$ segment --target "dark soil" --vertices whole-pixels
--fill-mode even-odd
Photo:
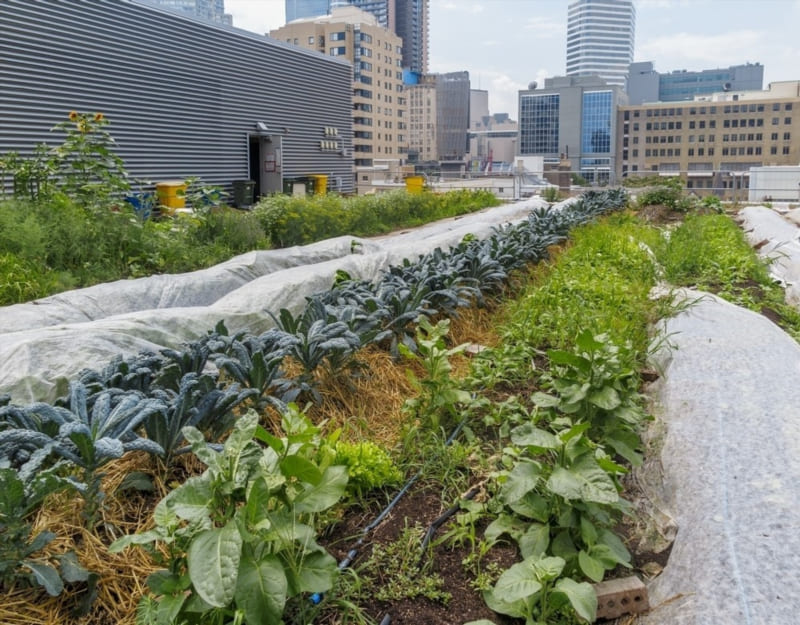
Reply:
[[[451,596],[448,601],[431,600],[421,596],[401,599],[391,602],[380,601],[373,598],[360,598],[356,603],[375,623],[383,625],[444,625],[460,624],[475,620],[486,619],[498,625],[514,625],[522,621],[492,612],[486,605],[479,590],[474,587],[474,574],[463,563],[471,551],[470,546],[454,547],[440,544],[435,546],[425,558],[419,557],[423,565],[419,574],[437,574],[443,579],[443,589]],[[431,484],[420,484],[406,493],[381,523],[365,536],[364,529],[385,509],[385,503],[376,503],[367,510],[352,510],[322,542],[334,557],[341,562],[353,549],[358,550],[352,565],[366,583],[368,577],[377,573],[358,568],[369,559],[374,545],[386,545],[398,539],[407,528],[418,526],[423,534],[427,527],[445,512],[441,499],[441,493]],[[627,519],[617,528],[617,532],[627,545],[633,556],[632,569],[620,567],[609,574],[607,578],[635,575],[645,579],[652,574],[654,562],[656,570],[666,565],[670,549],[657,553],[645,551],[636,552],[639,526],[634,519]],[[510,544],[502,544],[494,547],[482,560],[481,571],[491,570],[496,563],[498,574],[520,560],[516,547]],[[450,523],[445,523],[436,532],[433,542],[448,531]],[[631,500],[636,494],[626,492],[622,495]],[[481,537],[483,528],[479,528],[476,536]]]

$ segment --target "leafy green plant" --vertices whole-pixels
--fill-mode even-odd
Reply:
[[[348,490],[361,498],[374,489],[397,484],[402,480],[403,474],[386,451],[376,444],[370,441],[361,441],[354,443],[338,440],[334,445],[335,455],[334,464],[347,466],[348,472]]]
[[[169,470],[176,455],[187,452],[187,448],[182,447],[184,440],[183,429],[189,425],[207,432],[214,439],[218,438],[232,426],[234,420],[233,409],[258,393],[254,389],[241,390],[237,383],[221,389],[216,380],[209,375],[200,375],[190,372],[183,376],[177,392],[168,389],[156,388],[152,390],[152,397],[160,401],[158,409],[152,412],[144,421],[144,426],[148,439],[164,450],[161,454],[165,468]]]
[[[511,433],[512,447],[505,449],[512,468],[501,471],[497,477],[500,485],[496,498],[504,509],[485,531],[486,540],[495,541],[505,532],[517,542],[524,558],[546,553],[564,558],[569,574],[583,575],[600,582],[605,572],[620,564],[628,566],[631,556],[619,539],[608,529],[628,506],[619,496],[615,477],[627,471],[600,450],[585,434],[589,424],[570,425],[567,419],[559,427],[568,426],[555,434],[530,422],[516,427]]]
[[[565,565],[563,558],[540,555],[530,556],[503,572],[493,588],[484,592],[484,597],[491,610],[525,620],[526,625],[546,625],[559,616],[569,618],[574,613],[587,622],[595,621],[597,601],[595,592],[591,585],[585,582],[579,583],[568,577],[560,577]]]
[[[460,388],[458,382],[451,378],[452,366],[449,361],[451,357],[464,351],[466,344],[451,348],[446,347],[445,338],[449,331],[449,319],[440,320],[434,327],[425,316],[419,318],[416,337],[417,353],[413,352],[404,344],[399,345],[400,352],[407,358],[419,362],[425,371],[425,378],[419,379],[412,371],[406,370],[409,381],[419,393],[417,397],[406,400],[402,409],[420,421],[423,429],[437,431],[441,428],[451,426],[459,408],[472,400],[469,392]]]
[[[89,574],[78,562],[74,553],[68,552],[54,557],[41,553],[57,536],[48,530],[33,534],[30,518],[48,496],[71,487],[69,482],[57,476],[58,466],[45,470],[29,471],[24,474],[10,468],[0,468],[0,558],[0,590],[9,591],[17,587],[41,585],[50,596],[60,595],[64,588],[64,582],[80,582],[88,580]]]
[[[37,403],[25,408],[10,405],[0,408],[0,461],[12,466],[22,468],[33,459],[53,454],[82,469],[82,482],[73,482],[84,497],[85,505],[83,514],[90,527],[95,523],[103,498],[100,468],[129,451],[138,450],[161,456],[165,451],[156,442],[140,437],[137,431],[149,416],[158,412],[163,406],[157,399],[147,399],[137,392],[117,392],[110,390],[87,396],[86,387],[78,382],[71,382],[67,408]]]
[[[300,600],[304,593],[321,593],[330,590],[338,573],[336,562],[315,540],[314,517],[337,503],[346,491],[347,468],[324,461],[317,465],[320,441],[318,429],[293,405],[283,417],[284,436],[279,438],[258,427],[258,416],[252,411],[239,419],[220,453],[209,447],[198,430],[187,426],[183,431],[195,454],[208,467],[202,475],[190,478],[160,501],[154,513],[155,528],[141,534],[121,538],[110,546],[115,553],[131,545],[142,545],[160,559],[159,544],[166,548],[165,568],[151,575],[147,582],[154,598],[144,600],[139,614],[144,621],[160,625],[172,621],[221,625],[232,619],[248,622],[280,622],[288,603],[293,599],[298,610],[309,604]]]
[[[532,398],[539,407],[556,409],[563,414],[570,415],[575,423],[589,423],[588,434],[596,441],[608,446],[634,466],[639,466],[642,460],[639,452],[640,440],[637,429],[646,416],[641,407],[642,399],[638,391],[640,383],[639,376],[633,367],[632,348],[629,342],[620,347],[610,342],[607,335],[592,336],[592,332],[586,330],[577,335],[575,351],[551,350],[547,353],[552,369],[542,377],[546,388],[551,389],[555,394],[537,393]]]

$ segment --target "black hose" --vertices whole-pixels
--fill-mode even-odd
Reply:
[[[450,518],[458,512],[461,508],[460,504],[455,504],[430,524],[428,528],[421,544],[421,550],[420,559],[418,564],[418,568],[422,566],[425,556],[425,552],[436,531]],[[480,486],[475,486],[468,491],[461,499],[466,500],[472,500],[481,490]]]

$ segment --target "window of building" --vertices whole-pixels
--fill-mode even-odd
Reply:
[[[783,135],[783,140],[788,141],[789,141],[791,137],[790,132],[785,132]]]
[[[729,140],[729,134],[723,134],[722,137],[722,141],[724,142],[728,142]]]
[[[791,117],[785,117],[784,120],[784,124],[786,125],[790,125],[792,120]]]
[[[697,154],[699,156],[704,156],[704,148],[700,147],[699,149],[698,147]]]
[[[715,153],[715,148],[713,147],[709,147],[708,146],[707,151],[708,156],[713,156]]]
[[[695,141],[695,135],[689,135],[688,138],[688,142],[690,143],[694,143]]]
[[[772,125],[778,125],[779,123],[779,118],[777,117],[773,117],[772,120]]]
[[[708,141],[710,142],[714,142],[715,140],[715,136],[714,134],[710,134],[708,137]]]
[[[772,146],[770,149],[770,154],[773,155],[777,155],[777,146]]]
[[[724,128],[728,128],[731,127],[730,120],[726,119],[723,122],[723,126]]]
[[[610,133],[612,110],[612,91],[593,91],[583,93],[581,147],[583,154],[609,153],[611,149],[611,137]]]
[[[632,140],[632,143],[635,145],[639,143],[639,138],[638,136],[634,136]]]
[[[789,146],[784,146],[782,151],[783,155],[787,155],[790,153]]]
[[[310,45],[314,45],[316,40],[314,36],[313,35],[308,37],[308,44]]]
[[[346,38],[346,33],[342,31],[338,31],[340,32],[334,32],[330,34],[329,39],[333,41],[344,41]]]
[[[755,121],[757,121],[753,118],[751,118],[747,120],[748,122],[747,126],[750,127],[755,127]],[[743,119],[742,121],[744,121]]]
[[[761,133],[756,133],[755,136],[755,140],[758,141],[762,141],[763,139],[763,134]]]
[[[784,107],[784,110],[787,111],[791,111],[792,109],[792,103],[786,103]]]
[[[709,128],[716,128],[716,120],[710,120],[709,123]]]
[[[780,109],[780,103],[776,103],[773,103],[772,108],[773,111],[779,111]]]
[[[637,149],[633,149],[632,152],[632,156],[635,158],[639,156],[639,150]]]
[[[682,123],[683,122],[679,121],[675,123],[675,129],[677,130],[681,130],[682,128]]]
[[[693,157],[694,155],[694,148],[689,148],[687,152],[687,154],[689,157]]]
[[[722,155],[725,156],[729,155],[729,148],[727,147],[723,147],[722,150]]]
[[[650,157],[651,155],[651,151],[650,149],[646,149],[645,152],[645,157]]]
[[[696,123],[694,120],[690,120],[692,121],[689,121],[689,129],[695,129],[696,125]]]
[[[330,55],[332,56],[345,55],[346,53],[346,48],[343,46],[339,47],[334,47],[330,48]]]
[[[756,146],[755,149],[755,155],[761,155],[762,153],[762,149],[760,146]]]
[[[731,122],[731,127],[736,128],[739,126],[739,120],[735,119],[734,118]]]
[[[559,134],[558,130],[560,99],[559,94],[544,94],[540,95],[523,95],[520,100],[520,154],[558,154],[559,148]]]

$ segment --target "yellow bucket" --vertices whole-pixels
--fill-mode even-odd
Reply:
[[[424,180],[425,180],[423,176],[409,176],[405,178],[406,189],[408,193],[417,194],[421,193],[424,188]]]
[[[174,180],[156,183],[156,192],[159,204],[161,206],[167,207],[169,213],[172,213],[176,209],[185,207],[185,194],[187,186],[184,180]]]
[[[326,195],[328,175],[310,175],[308,176],[314,183],[314,195]]]

